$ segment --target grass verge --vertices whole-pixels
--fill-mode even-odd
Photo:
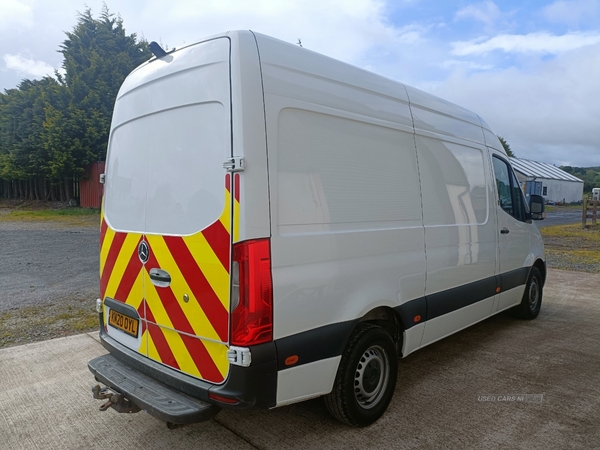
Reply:
[[[80,226],[95,225],[99,225],[99,210],[90,208],[68,207],[64,203],[58,202],[12,201],[4,200],[0,202],[0,222],[40,222],[44,223],[55,222],[62,225]]]
[[[11,346],[93,331],[98,329],[98,314],[89,300],[71,299],[65,299],[58,302],[52,303],[41,306],[30,306],[11,310],[0,313],[0,348]]]
[[[583,229],[580,224],[574,224],[545,227],[540,230],[544,239],[548,267],[560,269],[596,273],[600,273],[600,225],[592,226]]]

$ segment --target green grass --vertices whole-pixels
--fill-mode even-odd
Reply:
[[[99,226],[100,218],[100,211],[96,209],[75,207],[57,207],[47,206],[42,203],[18,205],[7,205],[0,203],[0,222],[57,222],[66,225],[80,226],[83,225],[95,225]]]
[[[580,247],[584,246],[587,244],[593,244],[600,245],[600,223],[595,226],[589,225],[584,230],[581,224],[560,225],[545,227],[541,229],[542,236],[547,237],[555,237],[578,241],[573,243]]]
[[[48,339],[78,333],[93,331],[98,329],[98,316],[94,308],[85,302],[80,302],[76,305],[67,304],[63,305],[59,303],[40,306],[29,306],[0,313],[0,348],[21,343]]]
[[[545,211],[548,212],[570,211],[581,211],[582,207],[582,205],[573,204],[573,205],[569,204],[567,205],[545,205]]]
[[[600,224],[583,229],[580,223],[570,225],[561,225],[542,228],[541,232],[544,239],[546,253],[550,267],[569,270],[575,270],[596,273],[600,273]]]

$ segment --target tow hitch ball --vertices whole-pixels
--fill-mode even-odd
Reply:
[[[92,387],[93,398],[98,399],[108,399],[99,409],[101,411],[105,411],[110,407],[120,413],[135,413],[141,411],[141,409],[130,401],[125,398],[122,394],[113,392],[107,387],[101,388],[100,384]]]

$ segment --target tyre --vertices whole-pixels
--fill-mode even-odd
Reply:
[[[543,289],[542,278],[540,271],[537,268],[533,267],[530,274],[521,303],[513,308],[512,310],[516,316],[522,319],[529,320],[535,319],[538,315],[541,309]]]
[[[394,392],[397,377],[398,359],[394,342],[389,333],[384,329],[369,323],[363,323],[358,325],[350,338],[341,360],[335,380],[332,392],[325,396],[325,404],[330,413],[337,419],[351,426],[362,427],[370,425],[380,418],[388,407]]]

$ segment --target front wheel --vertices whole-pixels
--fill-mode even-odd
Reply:
[[[332,392],[325,397],[325,403],[330,413],[337,419],[349,425],[362,427],[372,424],[381,417],[387,408],[393,395],[396,383],[398,363],[395,344],[389,333],[383,328],[367,323],[359,324],[352,335],[344,352],[337,373]]]
[[[513,308],[513,311],[517,317],[528,320],[535,319],[538,315],[541,308],[543,288],[541,272],[535,267],[533,267],[530,274],[521,303]]]

